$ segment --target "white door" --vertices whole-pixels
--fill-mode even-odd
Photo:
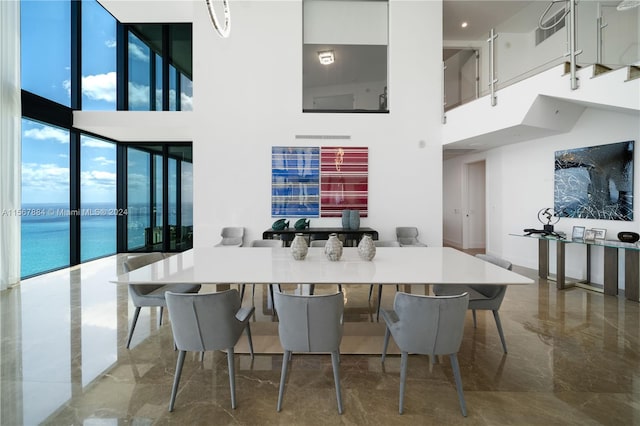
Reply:
[[[463,210],[464,214],[463,221],[463,249],[482,249],[486,248],[486,203],[485,174],[486,165],[484,161],[477,162],[466,164],[464,169],[466,175],[465,184],[465,188],[463,192]]]

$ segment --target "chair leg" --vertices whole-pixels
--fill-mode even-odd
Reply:
[[[378,295],[377,308],[376,321],[379,322],[379,316],[381,303],[382,291],[383,286],[380,283],[378,286]]]
[[[496,324],[499,334],[501,341],[503,347],[504,353],[507,353],[507,348],[505,339],[499,315],[498,310],[493,310],[493,313]]]
[[[403,407],[405,390],[408,358],[408,353],[403,351],[401,354],[401,360],[400,383],[399,407],[399,414],[403,414]]]
[[[340,284],[338,284],[338,291],[341,292],[342,292],[342,285]]]
[[[291,351],[285,350],[283,354],[283,360],[282,364],[280,384],[278,398],[277,407],[277,411],[280,412],[281,410],[283,396],[288,364],[291,355]]]
[[[245,284],[241,284],[240,289],[240,300],[242,301],[244,296],[245,290],[246,285]]]
[[[370,303],[371,299],[374,285],[372,284],[371,284],[369,289],[368,300]]]
[[[273,286],[275,285],[271,284],[268,284],[269,292],[271,298],[272,308],[272,316],[275,316],[276,313],[275,308],[275,303]],[[255,290],[255,286],[254,284],[254,288]]]
[[[232,409],[236,408],[235,380],[234,356],[234,351],[233,347],[227,348],[227,355],[229,375],[230,390],[231,396],[231,401]]]
[[[159,328],[162,324],[163,311],[163,307],[161,306],[160,305],[159,310],[158,326]]]
[[[126,346],[127,350],[130,346],[130,344],[136,324],[140,313],[141,307],[136,307],[135,310],[132,322],[127,341]]]
[[[169,406],[169,411],[171,412],[173,411],[176,397],[182,370],[186,353],[186,351],[180,351],[178,356],[172,389]]]
[[[451,362],[458,395],[461,409],[463,416],[466,417],[467,415],[466,405],[464,397],[462,383],[458,361],[457,354],[453,353],[455,354],[450,354],[450,358]]]
[[[335,386],[336,390],[336,394],[338,409],[339,414],[343,414],[343,409],[342,402],[340,385],[339,362],[339,352],[337,351],[331,352],[333,370]]]
[[[385,332],[383,347],[382,356],[381,362],[384,363],[386,356],[389,340],[390,335],[390,331],[388,327],[386,327]]]
[[[254,352],[251,333],[250,327],[250,323],[248,322],[247,321],[246,329],[246,333],[247,335],[250,352],[251,359],[253,360],[254,358]]]
[[[473,318],[474,328],[478,328],[477,327],[476,310],[475,309],[473,310],[472,311]]]

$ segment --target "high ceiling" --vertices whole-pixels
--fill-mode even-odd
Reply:
[[[469,0],[444,0],[443,5],[443,40],[455,41],[456,40],[475,40],[487,37],[490,29],[512,17],[532,3],[540,3],[543,9],[548,3],[545,1],[527,1],[523,0],[515,1],[511,0],[493,1]],[[465,28],[460,27],[463,22],[467,22],[468,26]]]

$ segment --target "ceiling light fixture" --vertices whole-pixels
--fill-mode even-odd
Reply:
[[[335,59],[334,52],[333,50],[329,50],[327,51],[319,51],[318,54],[318,58],[321,64],[326,65],[328,65],[334,63]]]
[[[215,11],[212,4],[214,0],[205,0],[210,17],[214,27],[217,32],[220,36],[224,38],[228,38],[230,33],[230,11],[229,7],[228,0],[221,0],[224,10],[224,27],[221,26],[219,22]]]
[[[623,0],[617,5],[616,9],[619,11],[623,11],[631,9],[640,6],[640,1],[627,0]]]
[[[462,28],[466,28],[468,25],[468,23],[466,22],[462,22],[461,26]]]

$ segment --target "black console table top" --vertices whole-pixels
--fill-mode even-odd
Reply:
[[[320,237],[317,239],[328,239],[330,234],[335,233],[339,235],[343,235],[348,239],[360,239],[365,234],[370,234],[374,240],[378,240],[378,232],[372,228],[366,227],[362,227],[356,230],[347,228],[337,227],[330,227],[306,228],[300,231],[292,227],[280,230],[269,229],[263,232],[263,239],[273,239],[274,236],[280,236],[281,239],[293,239],[296,233],[301,233],[307,235],[316,235]]]

